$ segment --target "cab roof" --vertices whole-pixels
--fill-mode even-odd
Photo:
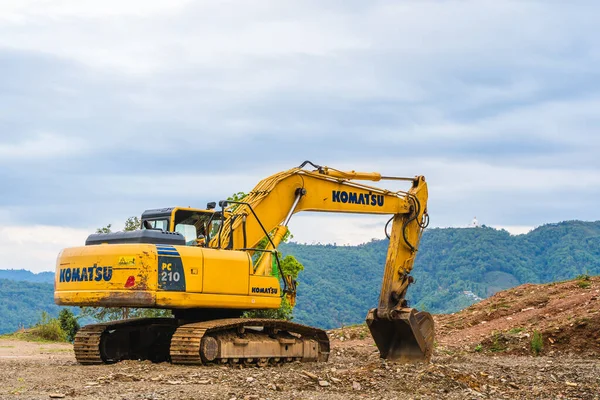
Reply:
[[[216,212],[214,210],[200,209],[188,207],[169,207],[163,208],[151,209],[144,211],[141,216],[142,220],[150,219],[154,219],[164,217],[170,217],[173,211],[173,210],[190,211],[195,212],[212,213]]]

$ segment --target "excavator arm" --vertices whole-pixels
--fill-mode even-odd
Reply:
[[[287,226],[292,215],[302,211],[391,215],[391,233],[378,306],[367,314],[367,323],[383,358],[405,361],[426,360],[430,359],[433,342],[433,320],[430,314],[408,308],[405,298],[408,286],[413,280],[410,275],[421,235],[428,220],[426,205],[428,196],[427,185],[423,176],[411,178],[387,177],[378,173],[346,172],[305,162],[299,167],[273,175],[261,181],[242,201],[220,202],[224,219],[219,234],[210,240],[210,247],[253,251],[266,236],[269,240],[266,249],[261,249],[261,255],[255,267],[255,274],[270,274],[274,251],[287,233]],[[410,188],[405,191],[392,191],[364,184],[362,181],[378,181],[383,180],[401,180],[410,182]],[[295,284],[288,277],[284,277],[287,295],[293,305],[295,296]],[[303,169],[306,164],[314,165],[314,170]]]

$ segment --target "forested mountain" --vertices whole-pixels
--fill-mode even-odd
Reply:
[[[600,222],[569,221],[560,223],[544,225],[525,235],[511,236],[508,232],[487,227],[428,229],[423,236],[413,272],[416,282],[409,288],[409,301],[412,306],[437,313],[454,312],[498,291],[527,282],[540,283],[573,278],[581,274],[600,275]],[[306,267],[299,275],[298,297],[294,313],[295,321],[326,328],[362,322],[368,310],[377,304],[387,249],[387,240],[374,240],[359,246],[312,245],[292,243],[281,245],[282,253],[295,255]],[[29,325],[35,323],[43,310],[55,316],[59,308],[53,304],[53,285],[48,283],[31,283],[0,280],[0,333],[16,329],[19,324]],[[25,271],[0,271],[0,277],[9,272],[18,280],[43,278]],[[52,273],[45,273],[44,278],[52,283]]]
[[[4,279],[18,281],[35,282],[54,283],[54,272],[46,272],[34,273],[30,271],[22,269],[17,270],[13,269],[7,269],[5,270],[0,270],[0,279]]]
[[[412,274],[416,281],[409,289],[408,298],[411,306],[437,313],[454,312],[498,291],[527,282],[538,283],[570,279],[582,274],[600,275],[600,222],[567,221],[542,226],[525,235],[512,236],[508,232],[487,227],[428,229],[423,236]],[[280,246],[285,254],[294,254],[306,267],[299,277],[298,300],[294,313],[296,321],[328,328],[363,321],[368,309],[377,305],[387,248],[388,240],[375,240],[359,246],[312,245],[288,244]]]
[[[36,323],[40,318],[43,311],[53,316],[57,316],[59,311],[60,307],[54,304],[53,297],[53,284],[45,283],[37,283],[0,279],[0,334],[3,333],[13,332],[22,327],[28,327]]]

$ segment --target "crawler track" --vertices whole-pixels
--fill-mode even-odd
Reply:
[[[96,324],[92,325],[89,325],[82,328],[78,331],[74,340],[74,348],[75,356],[78,362],[79,363],[85,365],[102,364],[103,362],[100,351],[101,336],[107,325],[103,324]]]
[[[81,364],[88,365],[110,363],[128,359],[148,359],[154,361],[170,361],[177,364],[189,364],[196,365],[213,363],[248,364],[266,365],[270,363],[282,363],[288,361],[327,361],[329,354],[329,339],[323,330],[285,321],[269,319],[222,319],[200,322],[179,324],[175,318],[155,318],[117,321],[84,326],[76,335],[74,345],[76,359]]]
[[[280,320],[266,319],[244,319],[239,318],[216,320],[188,324],[180,326],[172,337],[170,352],[172,362],[178,364],[205,364],[211,362],[228,363],[251,363],[262,364],[270,362],[301,361],[327,361],[329,354],[329,340],[325,331],[315,328]],[[258,349],[253,352],[230,352],[226,355],[224,346],[234,343],[244,346],[251,344],[257,344]],[[287,345],[299,344],[309,345],[313,342],[316,346],[315,352],[305,351],[301,353],[291,351],[286,355]],[[252,327],[262,329],[262,334],[250,333]],[[277,352],[277,346],[271,343],[276,340],[283,348]],[[270,342],[265,340],[268,336],[272,339]],[[244,339],[245,336],[252,336],[248,339]]]
[[[171,336],[178,326],[176,320],[172,318],[141,318],[88,325],[79,330],[74,340],[74,350],[77,361],[82,364],[87,365],[117,362],[126,359],[146,359],[154,361],[167,361],[169,357],[169,345]]]

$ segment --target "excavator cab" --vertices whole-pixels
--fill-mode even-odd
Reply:
[[[222,223],[221,212],[209,208],[205,210],[201,209],[177,207],[146,210],[142,215],[142,229],[154,229],[158,230],[176,232],[184,236],[186,245],[206,247],[211,239],[217,236]]]

